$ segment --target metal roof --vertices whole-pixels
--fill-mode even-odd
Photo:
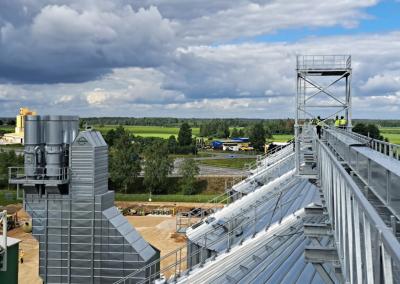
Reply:
[[[194,269],[190,274],[182,277],[178,280],[178,283],[324,283],[322,279],[311,263],[307,263],[304,257],[304,248],[311,243],[305,236],[303,232],[303,227],[304,209],[300,209],[290,214],[270,227],[267,231],[262,230],[253,238],[249,238],[240,245],[235,247],[228,253],[219,254],[214,260],[207,261],[203,267]],[[334,270],[332,266],[324,264],[325,269],[335,281],[335,283],[339,283],[334,274]],[[320,217],[308,217],[306,222],[321,222]],[[325,245],[329,244],[329,239],[325,237],[321,239],[321,244]]]
[[[255,233],[263,230],[275,222],[280,222],[283,218],[312,203],[319,202],[319,194],[317,188],[307,180],[302,179],[294,176],[294,171],[290,171],[281,177],[276,179],[259,189],[245,196],[210,216],[199,225],[187,230],[187,236],[190,241],[203,247],[206,243],[208,249],[218,252],[225,250],[227,247],[227,243],[223,237],[228,229],[234,229],[235,233],[230,240],[231,244],[236,244],[241,242]],[[249,222],[254,216],[258,216],[255,222]],[[225,224],[229,223],[234,225],[229,227]]]
[[[359,153],[382,166],[398,176],[400,176],[400,162],[397,160],[381,153],[368,147],[353,147],[354,151]],[[344,134],[333,131],[328,130],[330,134],[335,136],[341,141],[349,146],[354,145],[360,144],[360,142]]]
[[[103,211],[103,214],[110,222],[119,232],[126,242],[130,244],[133,248],[140,256],[144,261],[148,261],[150,259],[154,256],[155,252],[154,248],[148,243],[144,239],[118,210],[115,206],[113,206]]]
[[[73,143],[74,144],[84,145],[89,144],[90,146],[97,147],[107,147],[107,145],[104,139],[100,133],[100,132],[92,130],[87,130],[85,131],[80,131],[78,135]]]
[[[10,247],[20,242],[22,241],[20,240],[15,238],[9,237],[7,237],[7,247]],[[0,235],[0,247],[4,247],[4,240],[3,235]]]
[[[269,181],[278,177],[282,175],[282,173],[290,171],[294,168],[294,153],[291,151],[286,151],[280,154],[282,154],[279,159],[275,160],[270,160],[268,163],[260,165],[258,170],[254,171],[252,175],[244,180],[234,185],[232,188],[233,191],[239,192],[247,194],[255,190],[269,182]],[[286,148],[280,151],[280,152],[285,150]]]

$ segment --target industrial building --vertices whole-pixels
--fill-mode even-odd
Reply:
[[[248,178],[234,185],[221,196],[209,201],[225,205],[205,210],[194,210],[177,215],[177,233],[185,233],[188,241],[185,245],[160,257],[160,252],[145,241],[114,207],[114,194],[107,189],[107,147],[100,133],[91,130],[79,131],[76,117],[52,116],[26,116],[25,121],[25,167],[10,169],[9,183],[24,185],[24,207],[33,218],[33,234],[40,243],[40,274],[45,283],[279,283],[400,283],[400,146],[371,138],[352,132],[351,117],[351,57],[347,55],[328,56],[297,56],[297,79],[295,140],[280,146],[257,159]],[[347,125],[341,129],[324,123],[321,135],[317,135],[317,127],[311,122],[323,110],[327,121],[338,113],[345,115]],[[336,83],[340,86],[333,92]]]
[[[360,135],[351,131],[351,98],[350,94],[351,68],[351,57],[347,55],[328,56],[297,56],[297,80],[295,141],[257,160],[251,176],[226,191],[224,199],[214,199],[209,202],[221,202],[225,204],[222,209],[218,206],[206,212],[196,210],[177,216],[177,223],[187,225],[177,226],[177,230],[186,234],[188,241],[186,245],[171,252],[156,261],[116,282],[127,283],[145,270],[157,268],[162,260],[173,264],[161,268],[157,283],[400,283],[400,146]],[[345,129],[336,128],[325,123],[320,139],[312,122],[321,109],[325,109],[326,120],[339,113],[345,116],[347,123]],[[137,283],[152,283],[155,275],[142,279]],[[334,84],[339,84],[340,94],[331,91]],[[317,81],[320,77],[324,79],[322,84]],[[332,99],[335,103],[330,102],[326,97]]]
[[[3,210],[0,214],[0,224],[2,228],[2,233],[0,236],[0,283],[14,284],[18,284],[19,247],[20,240],[12,237],[8,237],[7,232],[8,228],[7,223],[7,211]]]
[[[32,218],[32,233],[39,243],[39,274],[45,283],[113,283],[135,270],[159,259],[159,250],[147,243],[120,213],[114,205],[114,192],[108,190],[108,148],[100,133],[92,130],[78,131],[78,117],[68,116],[39,116],[27,115],[25,119],[25,165],[21,168],[10,168],[9,183],[23,185],[23,194],[24,208]],[[148,277],[157,271],[145,271],[137,277]],[[136,283],[135,278],[128,282]]]
[[[35,111],[28,110],[30,109],[23,107],[19,109],[19,113],[16,117],[16,121],[15,132],[13,133],[6,133],[0,140],[0,144],[24,144],[24,129],[25,117],[28,115],[36,115]]]
[[[211,145],[212,149],[216,150],[231,151],[237,152],[238,151],[246,151],[253,150],[253,148],[250,143],[249,138],[248,138],[242,137],[244,138],[233,138],[231,139],[218,141],[218,140],[212,142]]]

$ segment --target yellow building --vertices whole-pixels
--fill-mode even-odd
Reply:
[[[16,117],[16,123],[15,132],[13,133],[8,133],[3,135],[2,142],[4,144],[24,144],[24,120],[26,115],[36,115],[36,111],[31,111],[27,108],[22,107],[21,109],[20,107],[19,113]]]

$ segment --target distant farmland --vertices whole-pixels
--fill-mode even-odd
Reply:
[[[124,129],[128,131],[137,136],[148,137],[157,137],[166,139],[173,135],[178,136],[179,127],[173,127],[151,126],[141,126],[127,125],[123,125]],[[275,134],[271,140],[278,142],[285,142],[293,138],[293,135],[281,134]],[[119,125],[103,125],[105,126],[94,125],[93,128],[100,131],[103,135],[104,134],[111,129],[115,129]],[[192,127],[192,134],[197,137],[199,137],[199,133],[200,131],[199,127]],[[231,130],[234,128],[232,127],[229,129]],[[240,130],[240,127],[236,128]]]
[[[386,138],[388,138],[390,143],[399,144],[400,144],[400,127],[382,127],[384,128],[380,128],[381,135],[382,135]]]
[[[177,127],[173,127],[151,126],[143,126],[127,125],[123,125],[124,129],[130,132],[136,136],[149,137],[158,137],[167,139],[172,135],[178,136],[179,128]],[[114,129],[118,127],[118,125],[103,125],[105,126],[94,125],[93,128],[100,131],[103,135],[104,134],[111,129]],[[198,128],[192,128],[192,134],[198,137],[200,129]]]

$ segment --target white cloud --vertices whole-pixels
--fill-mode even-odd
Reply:
[[[136,2],[125,0],[51,0],[0,2],[0,114],[11,116],[20,105],[32,105],[42,113],[78,113],[82,115],[195,116],[285,117],[293,114],[295,87],[295,54],[353,54],[353,87],[355,115],[395,117],[400,89],[400,32],[343,36],[307,38],[297,42],[257,43],[243,41],[255,36],[272,34],[286,29],[299,28],[314,29],[337,26],[352,28],[362,19],[369,17],[364,8],[375,5],[378,1],[370,0],[351,1],[343,0],[332,1],[246,0],[231,1],[175,0],[147,0]]]
[[[94,79],[110,72],[113,68],[134,66],[141,67],[152,67],[161,65],[174,49],[174,31],[169,20],[163,18],[156,7],[142,8],[135,11],[129,5],[110,10],[89,9],[81,11],[66,5],[45,5],[32,18],[31,22],[18,26],[8,22],[0,26],[0,77],[19,82],[82,82]]]
[[[232,1],[231,6],[200,17],[188,20],[182,27],[180,31],[183,35],[184,39],[192,43],[205,43],[222,42],[229,39],[234,39],[238,37],[248,37],[265,34],[270,34],[282,29],[293,28],[309,28],[339,26],[350,28],[357,26],[359,20],[369,17],[360,9],[375,5],[378,1],[371,0],[355,1],[340,0],[332,1],[322,1],[317,0],[301,1],[282,0],[280,1],[242,1],[238,3]]]

